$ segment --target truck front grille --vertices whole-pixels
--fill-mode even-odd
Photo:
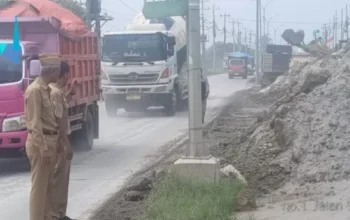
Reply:
[[[160,74],[143,74],[131,73],[126,75],[122,74],[119,74],[109,75],[109,77],[112,83],[121,84],[149,84],[156,83],[158,79],[159,75]]]

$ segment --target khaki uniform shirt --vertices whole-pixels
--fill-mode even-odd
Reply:
[[[52,149],[49,149],[47,141],[43,133],[44,130],[48,131],[57,132],[58,128],[57,119],[54,113],[54,108],[51,101],[50,96],[51,89],[49,87],[42,79],[41,77],[37,77],[33,83],[29,85],[25,92],[24,97],[24,107],[25,123],[29,133],[31,136],[31,142],[34,147],[38,148],[42,154],[49,155],[53,154]]]
[[[54,114],[55,112],[55,116],[58,118],[59,132],[59,145],[58,152],[63,152],[64,148],[68,148],[71,147],[70,144],[68,137],[70,130],[69,115],[68,110],[69,106],[65,96],[64,89],[54,83],[52,83],[51,85],[50,83],[51,93],[51,97],[53,105],[55,109]]]

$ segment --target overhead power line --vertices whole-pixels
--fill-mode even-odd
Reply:
[[[133,11],[137,13],[139,13],[139,11],[137,11],[131,7],[122,0],[120,0],[118,1],[124,5],[124,6]]]

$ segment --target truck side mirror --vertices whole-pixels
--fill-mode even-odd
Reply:
[[[168,45],[173,46],[176,44],[176,40],[174,36],[168,36],[167,43],[168,41]]]
[[[174,49],[172,48],[170,49],[168,49],[167,53],[168,57],[170,57],[174,55]]]
[[[40,76],[41,72],[41,64],[39,60],[31,60],[29,66],[29,76],[30,78],[34,78]]]

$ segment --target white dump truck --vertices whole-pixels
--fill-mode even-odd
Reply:
[[[186,22],[183,17],[174,17],[161,19],[147,20],[141,12],[134,18],[133,22],[126,27],[124,31],[105,33],[102,40],[102,65],[104,76],[101,82],[106,111],[110,117],[116,116],[118,109],[124,109],[131,112],[144,111],[148,108],[154,106],[164,106],[166,114],[169,116],[175,115],[176,111],[184,107],[188,101],[188,78],[186,56],[187,58],[186,33]]]

